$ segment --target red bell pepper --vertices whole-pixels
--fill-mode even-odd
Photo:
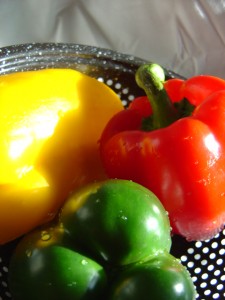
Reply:
[[[148,96],[135,99],[127,109],[117,114],[111,119],[103,132],[100,141],[100,151],[103,164],[107,173],[110,178],[118,178],[132,180],[148,188],[158,196],[169,214],[172,228],[175,234],[179,234],[190,240],[204,240],[212,237],[223,228],[225,220],[225,92],[225,81],[219,78],[203,75],[193,77],[187,80],[172,79],[165,82],[162,68],[157,65],[142,65],[136,73],[136,81],[145,91]]]

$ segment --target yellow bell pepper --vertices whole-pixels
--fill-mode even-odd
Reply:
[[[102,180],[106,178],[99,156],[98,141],[105,125],[114,114],[124,108],[119,98],[109,87],[95,79],[74,70],[66,69],[46,69],[46,70],[23,72],[0,76],[0,209],[0,244],[3,244],[24,234],[39,225],[52,219],[71,191],[90,182]]]

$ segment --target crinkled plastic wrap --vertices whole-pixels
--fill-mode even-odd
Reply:
[[[2,1],[0,3],[0,47],[16,44],[35,42],[61,42],[82,44],[107,48],[156,62],[185,76],[189,76],[201,73],[208,73],[225,78],[225,0],[168,0],[164,1],[154,0],[66,0],[12,0]]]

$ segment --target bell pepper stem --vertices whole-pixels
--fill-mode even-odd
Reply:
[[[144,125],[145,129],[157,129],[161,128],[166,127],[171,124],[178,119],[178,114],[165,89],[163,84],[165,80],[165,74],[163,68],[156,64],[151,63],[149,64],[144,64],[140,66],[136,72],[136,76],[135,78],[138,86],[144,90],[150,102],[152,109],[153,113],[149,119],[145,120]],[[151,122],[151,124],[147,124],[145,123]]]

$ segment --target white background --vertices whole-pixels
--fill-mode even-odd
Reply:
[[[94,0],[0,0],[0,47],[16,44],[35,42],[66,42],[104,47],[133,55],[156,62],[185,76],[190,76],[202,73],[207,73],[225,78],[225,0]]]

